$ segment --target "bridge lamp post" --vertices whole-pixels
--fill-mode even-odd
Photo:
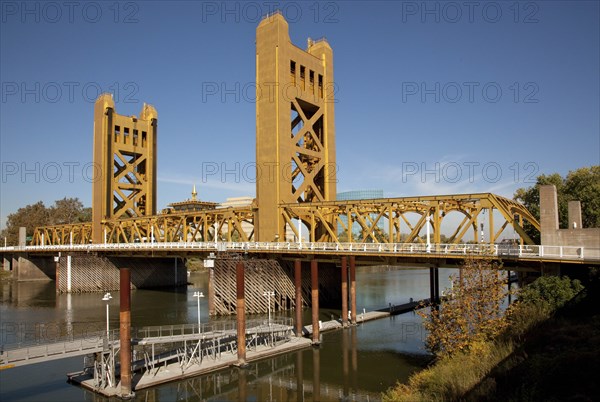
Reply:
[[[106,302],[106,333],[107,343],[109,339],[109,303],[112,298],[112,297],[111,293],[107,292],[107,294],[106,292],[101,300]]]
[[[196,291],[192,296],[197,298],[197,313],[198,321],[199,333],[201,333],[201,323],[200,302],[200,298],[204,298],[203,292],[200,292]]]
[[[430,231],[430,222],[431,218],[428,212],[428,214],[426,217],[426,252],[429,253],[431,252]]]

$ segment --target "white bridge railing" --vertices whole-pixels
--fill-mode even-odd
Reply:
[[[470,254],[495,256],[502,258],[576,260],[600,260],[600,248],[569,246],[516,245],[494,244],[435,244],[413,243],[339,243],[317,242],[147,242],[143,243],[121,243],[77,244],[13,247],[0,247],[0,252],[27,252],[96,251],[100,252],[113,251],[174,251],[181,250],[213,252],[241,252],[255,253],[260,252],[325,254],[332,253],[355,254],[390,255],[457,256]]]

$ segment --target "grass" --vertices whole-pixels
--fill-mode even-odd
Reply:
[[[382,395],[383,401],[423,401],[486,400],[490,401],[583,400],[595,400],[600,393],[600,387],[596,378],[600,368],[600,312],[600,287],[597,280],[570,303],[552,315],[548,310],[534,305],[521,305],[517,312],[511,316],[511,324],[508,331],[495,341],[477,343],[468,351],[438,360],[431,366],[411,376],[407,384],[399,384]]]

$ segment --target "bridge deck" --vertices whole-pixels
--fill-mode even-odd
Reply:
[[[546,261],[576,263],[600,263],[600,248],[560,246],[549,246],[529,245],[505,247],[497,244],[442,244],[408,243],[353,243],[293,242],[158,242],[154,243],[122,243],[76,244],[16,247],[0,247],[0,253],[24,252],[42,254],[54,254],[58,252],[95,252],[113,255],[163,255],[185,256],[193,254],[203,256],[216,252],[225,252],[278,255],[283,256],[312,255],[349,255],[383,257],[405,257],[463,259],[468,256],[478,258],[492,258],[528,261]]]

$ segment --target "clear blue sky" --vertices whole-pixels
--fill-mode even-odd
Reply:
[[[475,2],[362,2],[279,2],[289,22],[292,41],[304,49],[307,37],[326,36],[334,51],[338,177],[338,190],[383,189],[386,196],[401,196],[492,191],[510,197],[516,188],[527,186],[541,173],[561,173],[600,162],[599,1]],[[6,215],[25,205],[41,200],[47,204],[64,197],[78,197],[89,207],[92,190],[84,167],[92,161],[93,101],[99,90],[114,92],[118,114],[139,114],[143,101],[154,105],[159,113],[158,178],[159,208],[188,197],[194,182],[203,200],[222,201],[231,196],[254,195],[253,176],[243,167],[255,160],[255,31],[260,15],[269,12],[274,2],[133,1],[129,2],[1,2],[0,55],[2,91],[0,118],[2,176],[0,200],[0,226],[4,226]],[[220,175],[207,175],[206,166],[216,164],[230,171],[222,181]],[[220,93],[206,92],[216,85]]]

